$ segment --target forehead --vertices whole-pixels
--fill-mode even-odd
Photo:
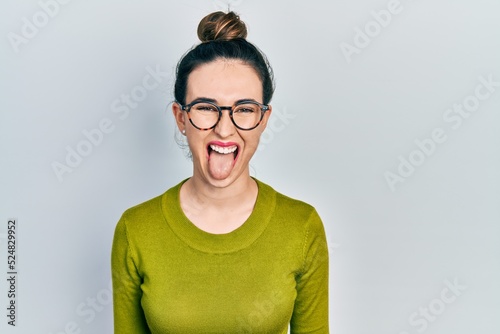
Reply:
[[[201,65],[191,72],[188,78],[188,84],[186,98],[187,103],[192,100],[199,97],[206,97],[215,99],[219,103],[230,104],[237,100],[244,98],[253,99],[262,102],[263,87],[256,71],[249,65],[237,60],[229,60],[219,59],[212,62]]]

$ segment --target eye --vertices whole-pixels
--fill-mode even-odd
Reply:
[[[196,103],[192,108],[197,111],[209,113],[210,112],[214,112],[218,113],[218,112],[217,108],[213,105],[206,103]]]
[[[242,104],[244,105],[239,105],[235,108],[234,112],[239,113],[254,113],[258,111],[258,106],[253,104]]]

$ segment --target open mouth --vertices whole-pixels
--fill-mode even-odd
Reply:
[[[237,160],[239,152],[239,146],[235,143],[226,143],[218,142],[216,143],[212,142],[207,145],[207,153],[209,172],[213,178],[221,180],[227,178],[230,174]]]
[[[238,153],[238,147],[237,145],[229,146],[224,147],[213,144],[209,144],[211,145],[208,145],[208,154],[210,158],[210,156],[212,152],[225,155],[229,154],[233,154],[233,159],[236,159],[236,157]]]

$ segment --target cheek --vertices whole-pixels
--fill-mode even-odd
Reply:
[[[191,151],[193,155],[199,155],[203,156],[205,149],[203,146],[203,137],[198,134],[189,134],[187,137],[187,141],[189,148]]]
[[[259,143],[262,132],[263,131],[259,131],[255,133],[254,133],[251,135],[243,137],[246,146],[250,149],[256,149]]]

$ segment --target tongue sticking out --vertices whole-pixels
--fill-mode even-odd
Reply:
[[[212,177],[219,180],[227,178],[232,170],[234,163],[235,154],[233,153],[224,154],[216,152],[217,151],[210,150],[209,155],[209,171]]]

